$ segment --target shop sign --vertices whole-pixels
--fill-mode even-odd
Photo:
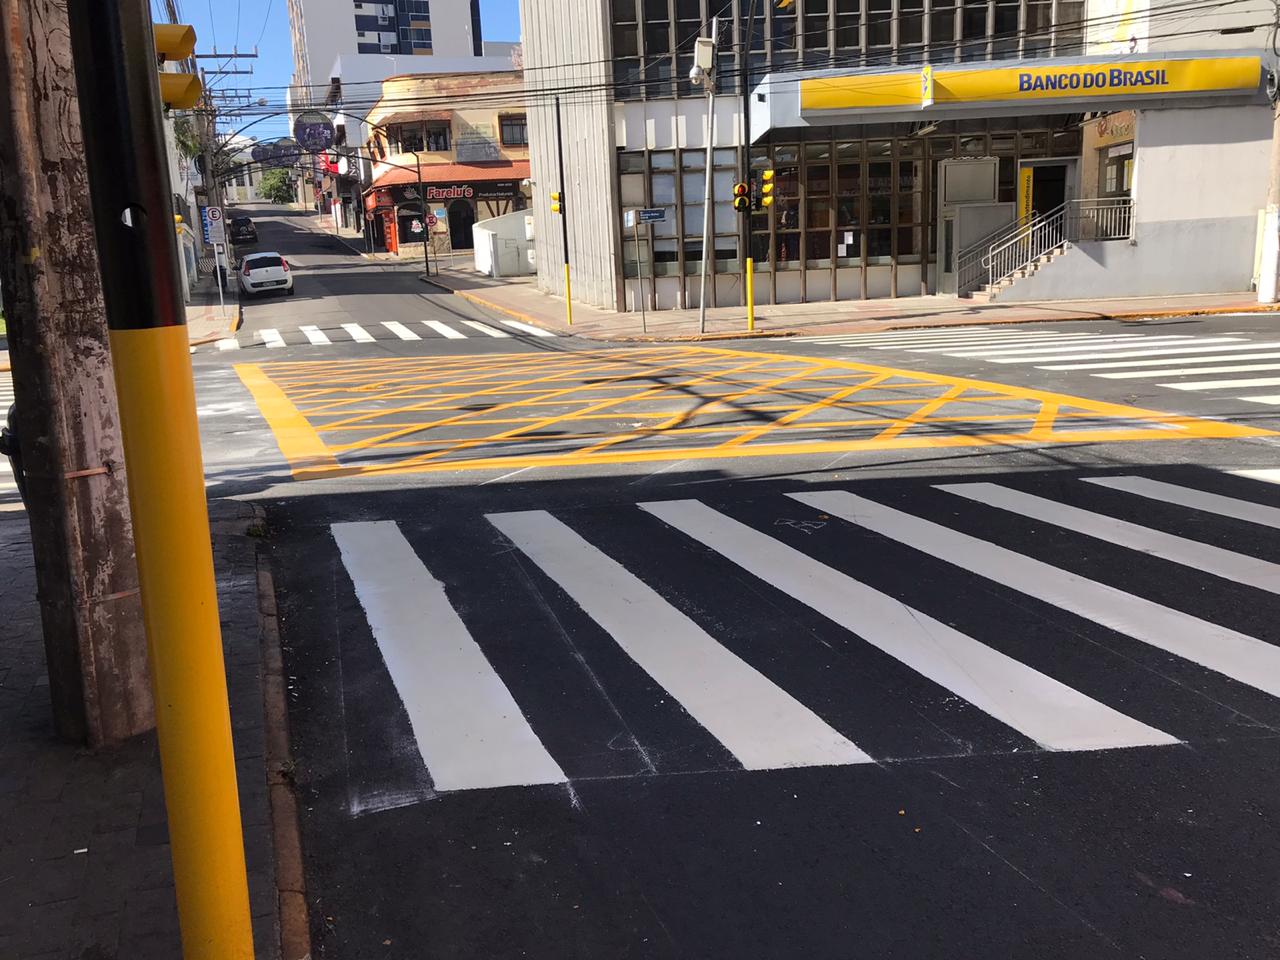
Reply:
[[[1019,169],[1018,177],[1017,214],[1020,221],[1031,213],[1033,200],[1034,167],[1024,166]]]
[[[294,138],[303,149],[309,152],[327,151],[335,142],[335,127],[328,117],[318,111],[310,110],[299,114],[294,121],[293,130]]]
[[[801,110],[806,111],[874,109],[906,110],[924,104],[931,85],[934,106],[1012,101],[1079,100],[1086,101],[1109,97],[1148,97],[1175,94],[1252,93],[1258,90],[1262,75],[1261,58],[1254,56],[1208,58],[1119,60],[1105,57],[1093,62],[981,68],[937,68],[930,71],[931,80],[926,84],[921,72],[861,73],[844,76],[803,79],[800,84]]]
[[[481,123],[470,125],[459,125],[455,140],[455,155],[457,162],[464,163],[496,161],[500,159],[500,150],[492,124]]]
[[[423,189],[427,203],[446,203],[460,199],[474,201],[514,199],[520,192],[519,180],[508,181],[478,181],[470,183],[444,184],[425,184]],[[421,201],[416,184],[390,186],[387,191],[391,204],[397,204]]]
[[[932,65],[925,65],[921,71],[921,108],[923,109],[933,105],[935,101],[935,83],[933,69]]]

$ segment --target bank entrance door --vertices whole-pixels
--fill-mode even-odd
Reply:
[[[1023,161],[1020,167],[1018,182],[1019,202],[1018,216],[1023,216],[1031,212],[1042,217],[1053,212],[1077,195],[1075,159],[1044,160]]]

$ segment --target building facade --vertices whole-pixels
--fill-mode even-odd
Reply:
[[[339,57],[363,54],[380,56],[444,56],[450,59],[510,56],[510,44],[486,44],[483,38],[479,0],[294,0],[288,0],[294,66],[289,105],[316,102],[324,99],[324,89],[334,75],[331,70]],[[383,78],[397,71],[393,70],[382,74]]]
[[[381,96],[364,119],[369,133],[365,149],[371,165],[363,202],[374,246],[407,256],[419,255],[428,237],[436,250],[471,250],[474,223],[526,209],[529,195],[529,140],[522,76],[517,70],[499,73],[433,74],[389,78],[382,84]]]
[[[1186,3],[1057,0],[758,0],[748,75],[752,103],[750,169],[776,171],[776,202],[749,216],[757,302],[803,302],[950,293],[1037,300],[1102,288],[1120,295],[1246,289],[1251,279],[1257,212],[1264,205],[1271,122],[1264,87],[1271,63],[1260,54],[1270,16],[1259,2],[1187,8]],[[572,37],[563,36],[555,0],[522,0],[525,67],[559,90],[608,88],[608,97],[563,96],[575,115],[564,136],[575,297],[617,309],[694,307],[703,259],[703,207],[707,175],[712,187],[709,303],[722,306],[743,301],[741,218],[731,207],[733,183],[744,177],[742,96],[748,0],[590,0]],[[538,234],[559,231],[544,197],[558,181],[553,107],[543,99],[529,109]],[[1034,218],[1050,264],[1016,285],[973,265],[985,237],[1006,244],[1008,257],[1027,251],[1027,236],[1001,236]],[[709,35],[711,15],[719,15],[714,123],[708,124],[708,95],[689,81],[695,39]],[[624,226],[624,210],[661,208],[665,217],[638,236]],[[559,260],[542,257],[539,285],[559,293]],[[1204,243],[1215,248],[1211,257],[1192,255]]]

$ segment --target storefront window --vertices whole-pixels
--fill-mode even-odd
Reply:
[[[1100,195],[1104,197],[1128,197],[1131,191],[1134,149],[1132,142],[1106,147],[1099,151]]]

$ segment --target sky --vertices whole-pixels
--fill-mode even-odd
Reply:
[[[182,21],[194,26],[197,36],[197,53],[228,52],[235,48],[242,52],[251,52],[256,44],[260,56],[255,60],[233,60],[225,62],[225,69],[253,69],[252,75],[232,75],[208,78],[212,88],[252,88],[254,97],[264,97],[273,102],[282,102],[292,71],[292,56],[286,0],[177,0]],[[519,0],[480,0],[484,39],[492,41],[517,41],[519,37]],[[283,136],[288,133],[288,121],[282,117],[262,121],[246,132],[261,139]],[[153,19],[165,21],[161,0],[152,0]],[[225,61],[203,60],[199,63],[207,70],[222,68]],[[446,2],[465,2],[461,0],[442,0]],[[330,0],[346,3],[350,0]]]

